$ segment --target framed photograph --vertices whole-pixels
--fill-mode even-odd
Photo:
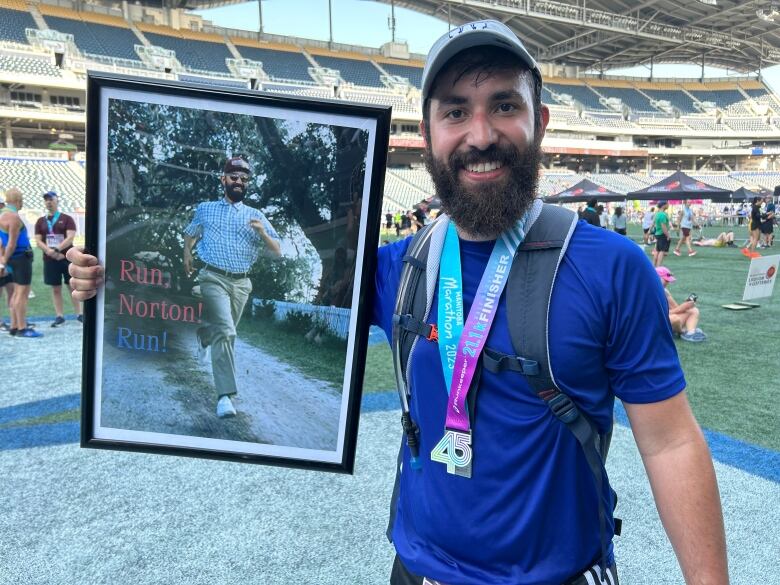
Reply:
[[[96,255],[105,269],[105,284],[85,309],[81,444],[85,447],[120,449],[352,472],[370,316],[368,298],[374,276],[391,108],[111,75],[89,74],[87,84],[87,207],[86,250]]]

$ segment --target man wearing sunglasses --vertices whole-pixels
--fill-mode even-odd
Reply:
[[[226,161],[221,179],[224,195],[220,200],[201,203],[197,206],[193,220],[184,231],[184,269],[189,276],[193,273],[193,246],[204,264],[198,275],[204,306],[205,325],[197,330],[197,344],[199,360],[205,364],[210,349],[212,369],[217,397],[217,416],[221,418],[236,416],[236,410],[231,398],[237,394],[234,357],[236,330],[244,308],[252,289],[249,273],[252,266],[264,250],[276,257],[281,253],[279,236],[261,211],[243,203],[251,176],[251,166],[241,157],[231,157]]]

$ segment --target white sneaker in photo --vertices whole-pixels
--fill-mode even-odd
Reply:
[[[219,398],[216,410],[217,416],[220,418],[233,417],[237,414],[235,409],[229,396],[225,395]]]

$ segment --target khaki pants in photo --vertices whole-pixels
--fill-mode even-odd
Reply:
[[[248,278],[234,279],[214,273],[204,269],[198,274],[204,305],[204,318],[207,324],[199,330],[202,342],[211,347],[211,358],[215,389],[218,396],[237,394],[235,374],[234,349],[236,330],[252,288],[251,282]]]

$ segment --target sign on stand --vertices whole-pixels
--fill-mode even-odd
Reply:
[[[751,261],[743,296],[743,301],[761,298],[772,297],[774,284],[777,279],[778,267],[780,263],[780,255],[758,257]]]

